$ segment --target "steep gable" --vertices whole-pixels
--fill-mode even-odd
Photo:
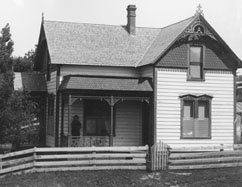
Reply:
[[[172,25],[166,27],[162,29],[161,30],[159,34],[155,39],[142,59],[137,65],[138,66],[142,66],[155,63],[156,61],[159,57],[162,54],[166,51],[186,28],[191,24],[194,19],[194,17],[191,17],[187,19]]]
[[[51,64],[87,65],[88,66],[103,66],[126,67],[138,67],[160,63],[162,63],[161,60],[169,51],[174,49],[175,45],[180,45],[187,42],[186,40],[196,40],[197,35],[192,34],[191,30],[194,25],[202,24],[206,29],[206,30],[202,37],[206,36],[218,43],[218,46],[223,47],[222,56],[214,56],[218,63],[218,59],[232,63],[235,68],[239,67],[240,60],[216,32],[200,14],[198,14],[187,19],[163,28],[146,28],[140,27],[136,28],[135,34],[130,35],[125,26],[113,25],[107,25],[75,23],[51,21],[43,21],[37,52],[37,57],[46,58],[38,61],[50,61]],[[175,62],[162,65],[169,66],[173,66]],[[46,62],[42,65],[42,69],[44,69]],[[41,66],[40,62],[35,64]],[[226,67],[231,65],[225,64]]]
[[[224,41],[205,19],[202,15],[199,14],[194,16],[193,20],[190,23],[186,28],[182,30],[176,39],[172,41],[171,45],[165,50],[160,53],[155,62],[157,66],[170,67],[177,67],[181,68],[183,67],[187,67],[188,63],[188,53],[189,45],[201,45],[205,46],[205,64],[204,69],[217,69],[221,70],[232,69],[236,69],[241,66],[241,61],[234,53]]]

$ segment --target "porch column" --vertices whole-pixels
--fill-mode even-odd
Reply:
[[[108,104],[110,105],[111,109],[111,115],[110,113],[111,117],[110,131],[109,142],[109,146],[113,146],[113,134],[114,118],[114,108],[115,104],[121,99],[114,99],[112,95],[110,98],[111,99],[105,99]]]
[[[72,98],[71,94],[68,94],[68,128],[69,126],[68,131],[68,147],[70,145],[71,135],[71,129],[72,131],[71,126],[71,102],[72,104],[71,99]]]

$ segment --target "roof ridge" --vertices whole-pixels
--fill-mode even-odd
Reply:
[[[159,29],[164,29],[175,25],[188,20],[193,18],[197,16],[192,16],[190,17],[185,19],[174,23],[161,28]]]
[[[95,23],[85,23],[87,22],[83,23],[75,22],[63,21],[59,21],[49,20],[45,20],[44,24],[46,22],[53,22],[60,23],[75,24],[79,24],[80,26],[80,24],[95,25],[111,26],[120,26],[118,27],[122,26],[121,27],[124,25],[113,25],[109,24]]]
[[[47,22],[53,22],[62,23],[77,24],[83,24],[92,25],[96,25],[111,26],[124,27],[127,25],[115,25],[109,24],[95,23],[79,22],[63,21],[46,20],[45,20],[44,23]],[[181,22],[185,21],[192,18],[193,17],[195,17],[194,16],[190,17],[180,21],[174,23],[163,27],[151,27],[139,26],[135,28],[140,28],[155,29],[164,29],[171,26],[178,24]]]

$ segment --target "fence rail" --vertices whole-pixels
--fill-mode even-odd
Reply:
[[[219,168],[241,166],[242,166],[242,146],[239,144],[235,145],[229,145],[211,146],[195,147],[183,148],[171,149],[171,151],[168,162],[168,169],[198,169]]]
[[[137,169],[146,170],[146,159],[148,151],[148,146],[140,146],[138,147],[93,147],[63,148],[36,148],[5,154],[0,156],[0,175],[4,175],[9,173],[27,171],[55,171],[78,170],[91,170],[114,169],[131,169],[135,170]]]
[[[179,148],[175,148],[171,149],[168,145],[162,142],[160,142],[150,147],[149,157],[147,157],[148,153],[148,146],[130,147],[88,147],[44,148],[34,148],[0,155],[0,176],[3,176],[9,173],[23,172],[28,171],[56,171],[79,170],[99,170],[108,169],[112,170],[117,169],[131,169],[135,170],[139,169],[143,170],[147,169],[147,162],[149,167],[152,171],[156,171],[170,169],[193,169],[216,168],[229,167],[242,166],[242,145],[225,146],[223,145],[218,146]]]

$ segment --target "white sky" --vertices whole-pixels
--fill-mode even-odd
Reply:
[[[135,4],[137,7],[136,16],[137,22],[137,26],[142,27],[156,27],[160,28],[187,18],[194,15],[196,8],[199,3],[201,4],[206,19],[237,55],[242,59],[242,0],[170,0],[166,1],[162,0],[0,0],[0,28],[4,27],[6,23],[10,24],[11,31],[14,42],[14,56],[23,56],[28,51],[34,48],[35,44],[37,44],[41,21],[41,15],[43,11],[46,20],[64,21],[84,23],[92,23],[118,25],[126,25],[127,13],[126,9],[128,4]]]

